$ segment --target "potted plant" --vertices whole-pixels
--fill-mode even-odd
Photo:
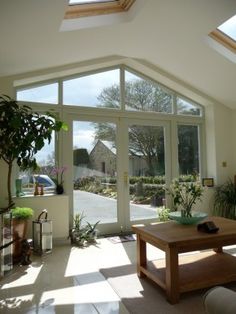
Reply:
[[[64,173],[67,169],[67,167],[65,166],[61,167],[57,167],[53,168],[51,172],[52,178],[54,182],[56,185],[56,193],[58,194],[62,194],[64,193],[64,189],[63,184],[64,182],[63,177]]]
[[[192,210],[193,205],[198,201],[202,201],[201,200],[203,193],[203,188],[200,182],[181,182],[177,179],[174,179],[170,186],[167,190],[168,194],[172,197],[174,208],[175,212],[177,210],[177,212],[168,213],[170,218],[176,220],[181,223],[186,224],[190,224],[198,222],[207,216],[207,214],[199,212],[197,213],[193,213]]]
[[[51,111],[43,115],[33,111],[30,107],[23,105],[22,106],[8,96],[4,95],[0,97],[0,158],[7,164],[8,168],[7,186],[8,194],[8,204],[12,206],[13,200],[12,202],[11,180],[13,163],[16,161],[18,166],[23,170],[30,169],[36,169],[37,165],[35,157],[35,154],[43,148],[46,142],[50,143],[53,131],[58,132],[62,129],[67,131],[67,126]]]
[[[12,209],[11,210],[12,217],[13,233],[13,264],[20,262],[20,261],[22,257],[22,241],[26,239],[27,233],[28,220],[33,216],[33,209],[26,207],[16,207]]]
[[[69,236],[71,240],[71,244],[74,244],[81,247],[86,243],[92,243],[96,242],[97,234],[97,230],[96,228],[99,222],[99,221],[94,224],[90,224],[88,221],[85,225],[83,221],[85,217],[83,212],[75,215],[74,219],[73,217],[73,222],[74,222],[73,226],[70,230]]]
[[[223,184],[218,186],[217,185],[215,189],[214,210],[214,214],[220,216],[231,219],[236,219],[236,211],[235,213],[236,207],[236,188],[235,183],[233,183],[230,179]]]

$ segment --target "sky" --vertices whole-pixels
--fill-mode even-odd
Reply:
[[[119,84],[120,80],[120,69],[115,69],[99,73],[96,73],[64,81],[63,86],[64,104],[71,105],[75,105],[95,107],[99,104],[97,98],[104,88]],[[58,103],[58,83],[53,83],[23,90],[17,92],[17,100],[45,103],[56,104]],[[94,146],[94,137],[95,135],[94,124],[90,122],[83,122],[75,121],[73,125],[73,147],[82,148],[86,148],[90,152]],[[49,154],[51,155],[55,150],[55,143],[54,139],[50,145],[46,144],[42,150],[36,155],[37,161],[41,164],[47,159]],[[127,81],[138,79],[138,77],[125,70],[126,80]]]
[[[228,20],[219,26],[218,29],[226,34],[234,40],[236,41],[236,15],[235,15]]]
[[[90,75],[83,76],[63,81],[63,103],[69,105],[95,107],[97,107],[98,103],[97,97],[99,96],[103,89],[115,85],[119,85],[120,81],[120,69],[113,69],[99,73],[94,73]],[[58,103],[58,83],[49,84],[23,90],[17,92],[17,100],[45,103],[56,104]],[[95,134],[94,123],[87,121],[74,121],[73,126],[73,147],[80,148],[86,148],[90,154],[90,152],[94,146],[94,140]],[[44,147],[36,156],[39,163],[47,159],[55,150],[55,142],[54,139],[50,145],[46,144]],[[140,79],[142,79],[129,71],[125,71],[125,78],[126,82]]]
[[[96,122],[93,123],[89,121],[74,121],[73,124],[73,147],[80,148],[86,148],[89,154],[93,148],[96,141],[94,140],[95,136],[95,126]],[[107,123],[110,124],[112,123]]]

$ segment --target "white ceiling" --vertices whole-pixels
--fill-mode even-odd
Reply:
[[[63,32],[60,29],[67,4],[67,0],[0,0],[0,76],[5,76],[72,63],[113,55],[119,55],[127,57],[144,59],[219,102],[232,108],[236,108],[236,64],[225,57],[210,47],[206,40],[207,34],[228,18],[236,13],[236,0],[136,0],[144,4],[131,21],[124,23]]]

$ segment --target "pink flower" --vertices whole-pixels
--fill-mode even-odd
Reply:
[[[64,167],[56,167],[52,169],[51,174],[54,178],[54,182],[55,180],[56,185],[62,185],[64,181],[63,180],[63,175],[65,171],[66,171],[68,167],[66,166],[62,166]]]

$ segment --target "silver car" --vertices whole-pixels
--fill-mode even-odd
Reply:
[[[19,178],[22,179],[22,192],[25,194],[34,194],[34,188],[36,183],[40,184],[38,185],[43,185],[44,189],[44,192],[48,194],[50,193],[54,193],[55,191],[56,186],[53,180],[47,175],[43,175],[39,174],[41,175],[31,175],[29,176],[25,175]]]

